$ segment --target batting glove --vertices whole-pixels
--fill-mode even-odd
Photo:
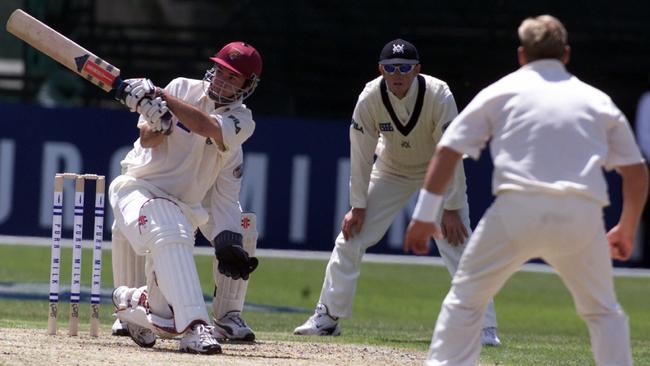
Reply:
[[[161,132],[168,135],[172,132],[173,125],[172,123],[172,116],[165,101],[160,96],[153,99],[144,99],[137,107],[137,111],[149,124],[153,132]]]
[[[138,112],[138,106],[146,99],[153,99],[158,96],[159,90],[150,79],[142,78],[137,78],[133,79],[128,79],[123,81],[116,92],[116,97],[120,102],[128,107],[131,112]]]
[[[248,253],[242,248],[242,235],[228,230],[226,230],[218,234],[213,243],[215,247],[215,254],[218,261],[218,268],[219,272],[235,280],[241,279],[248,280],[250,275],[258,266],[258,259],[254,257],[249,257]]]

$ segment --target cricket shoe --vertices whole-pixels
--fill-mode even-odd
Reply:
[[[224,340],[252,342],[255,340],[255,335],[252,329],[248,326],[243,318],[241,318],[241,313],[235,310],[227,313],[220,319],[214,321],[215,325],[214,327],[213,336],[219,340]]]
[[[486,327],[481,330],[481,344],[484,346],[500,346],[501,342],[497,335],[497,328],[495,327]]]
[[[293,335],[305,335],[328,336],[336,336],[340,335],[339,318],[330,315],[326,305],[319,303],[316,308],[314,314],[303,324],[295,329]]]
[[[194,354],[203,354],[207,355],[218,354],[222,352],[221,347],[216,338],[212,335],[213,327],[202,324],[195,324],[192,329],[186,333],[180,341],[180,345],[179,350],[182,352]]]
[[[116,319],[112,326],[111,334],[114,336],[129,336],[129,334],[126,328],[119,319]]]

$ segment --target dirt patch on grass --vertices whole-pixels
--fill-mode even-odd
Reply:
[[[210,356],[182,354],[177,351],[178,340],[158,340],[155,346],[149,349],[139,348],[129,337],[115,337],[105,333],[96,339],[83,333],[76,337],[65,336],[65,330],[60,330],[57,336],[48,336],[45,330],[37,329],[25,329],[3,328],[0,332],[0,364],[5,365],[185,365],[318,365],[422,365],[426,353],[418,351],[385,347],[342,344],[281,341],[267,341],[261,340],[254,344],[222,344],[223,354]]]

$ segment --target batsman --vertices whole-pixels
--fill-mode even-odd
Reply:
[[[113,249],[116,286],[113,296],[117,317],[129,336],[141,347],[154,347],[157,337],[180,337],[180,351],[201,354],[213,354],[222,352],[218,340],[224,338],[254,340],[254,333],[240,317],[250,273],[257,267],[257,259],[253,256],[256,244],[255,215],[243,214],[239,202],[243,157],[242,145],[253,133],[255,126],[251,112],[242,101],[252,94],[258,84],[262,68],[262,58],[255,48],[245,42],[231,42],[210,59],[215,63],[202,80],[176,78],[163,89],[155,86],[149,79],[128,79],[115,94],[130,110],[141,114],[138,124],[139,136],[132,149],[121,163],[123,172],[110,185],[109,196],[115,217]],[[216,325],[210,322],[193,256],[194,237],[197,227],[213,243],[215,252],[214,271],[217,286],[213,307]],[[143,257],[146,286],[136,283],[143,279],[138,275]]]

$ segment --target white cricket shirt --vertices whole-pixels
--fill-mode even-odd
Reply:
[[[603,205],[609,204],[606,181],[602,170],[638,163],[643,161],[626,118],[606,94],[571,75],[559,60],[546,59],[529,63],[481,91],[452,123],[443,136],[439,144],[476,158],[491,137],[490,149],[494,165],[493,180],[493,191],[495,195],[508,190],[531,192],[568,193],[582,195]]]
[[[367,83],[359,97],[354,111],[350,132],[351,156],[350,203],[352,207],[365,208],[371,171],[373,167],[380,172],[415,179],[423,179],[430,160],[443,133],[443,127],[457,115],[457,108],[452,94],[445,82],[427,75],[421,74],[422,80],[415,78],[405,97],[400,100],[385,87],[385,101],[382,94],[383,77],[379,77]],[[453,184],[445,202],[445,209],[457,209],[463,206],[466,201],[466,188],[464,171],[461,164],[455,175]],[[412,118],[418,110],[416,106],[421,82],[424,89],[418,117]],[[385,102],[390,104],[398,123],[393,119]]]
[[[255,126],[251,111],[239,102],[223,107],[215,108],[215,103],[204,93],[205,81],[183,78],[176,78],[165,89],[166,93],[177,97],[207,113],[217,121],[222,129],[225,151],[221,151],[215,143],[209,139],[194,133],[184,126],[182,121],[174,117],[174,129],[172,134],[166,137],[160,145],[152,148],[142,148],[139,139],[134,143],[134,147],[122,162],[123,174],[145,181],[191,207],[199,206],[204,197],[214,184],[223,167],[232,159],[241,159],[241,146],[253,133]],[[141,118],[138,125],[148,123]],[[224,172],[228,174],[238,174],[231,172]]]

